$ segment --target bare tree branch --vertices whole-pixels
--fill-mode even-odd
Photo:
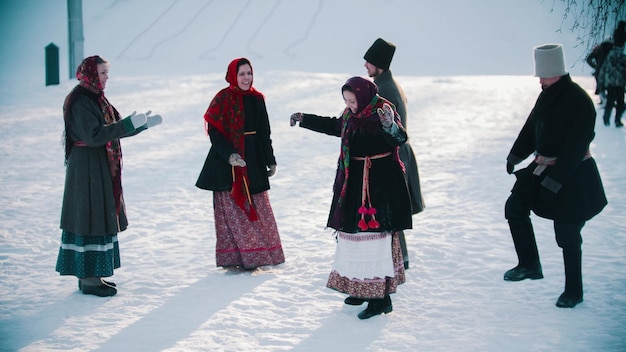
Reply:
[[[625,4],[626,0],[559,0],[565,5],[561,25],[558,31],[562,30],[563,26],[568,25],[571,32],[577,34],[577,46],[585,46],[588,52],[595,46],[611,36],[617,24],[621,20],[626,20],[626,9]],[[555,4],[556,0],[552,0],[553,2],[551,11],[554,11]]]

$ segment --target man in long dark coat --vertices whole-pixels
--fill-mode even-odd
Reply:
[[[402,125],[407,129],[407,120],[406,97],[402,88],[394,79],[390,67],[391,62],[396,49],[395,45],[379,37],[367,51],[363,57],[366,61],[364,65],[367,70],[369,76],[373,78],[378,88],[378,94],[382,97],[392,102],[395,106],[397,111],[400,116]],[[408,186],[411,198],[412,214],[416,214],[424,210],[424,203],[421,191],[418,167],[414,153],[409,143],[405,143],[400,148],[399,154],[401,159],[405,166]],[[409,269],[409,259],[405,236],[403,231],[400,231],[399,236],[405,269]]]
[[[572,81],[565,68],[562,45],[558,44],[549,44],[534,48],[535,64],[535,76],[539,77],[542,89],[534,107],[507,157],[507,173],[512,174],[515,165],[534,153],[536,157],[528,166],[515,172],[517,180],[505,205],[505,216],[508,221],[519,263],[504,274],[504,281],[518,281],[526,279],[542,279],[543,275],[530,215],[531,210],[538,216],[553,220],[557,244],[562,248],[565,272],[565,289],[556,302],[557,307],[572,308],[584,300],[581,269],[582,243],[581,231],[586,221],[598,214],[607,203],[601,179],[595,161],[591,156],[589,146],[595,135],[594,131],[596,112],[590,97],[582,88]]]

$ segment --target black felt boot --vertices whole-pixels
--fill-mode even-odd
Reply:
[[[390,313],[393,309],[391,300],[389,295],[387,295],[381,299],[369,299],[367,308],[359,313],[358,316],[359,319],[367,319],[377,315]]]
[[[582,252],[580,246],[563,247],[563,253],[565,273],[565,289],[556,302],[556,306],[562,308],[572,308],[583,301],[582,269],[581,266]]]
[[[509,220],[509,226],[518,258],[518,265],[504,273],[504,280],[509,281],[520,281],[526,279],[543,279],[542,268],[540,262],[533,228],[530,220],[526,221],[518,220]]]

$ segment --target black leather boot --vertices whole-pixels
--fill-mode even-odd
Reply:
[[[379,315],[385,313],[385,314],[390,313],[393,309],[391,300],[389,295],[386,295],[383,299],[370,299],[367,308],[359,313],[358,316],[359,319],[368,319],[374,316]]]
[[[518,258],[518,265],[504,273],[504,281],[520,281],[526,279],[542,279],[543,277],[540,261],[533,228],[530,220],[509,220],[509,226]]]
[[[563,253],[565,273],[565,289],[556,302],[556,306],[562,308],[572,308],[583,301],[583,293],[581,264],[582,254],[580,246],[563,247]]]
[[[105,280],[101,278],[101,282],[109,286],[116,287],[116,284],[114,282],[108,281]],[[78,286],[79,290],[82,290],[82,279],[78,279]]]

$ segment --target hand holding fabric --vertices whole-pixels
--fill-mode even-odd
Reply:
[[[267,173],[268,177],[272,177],[276,173],[277,165],[270,165],[268,171],[267,169]]]
[[[242,167],[246,166],[246,163],[238,153],[234,153],[232,154],[231,154],[228,161],[231,166],[235,166]]]
[[[384,103],[382,109],[380,108],[376,109],[379,116],[381,124],[382,124],[383,128],[388,129],[394,124],[394,112],[390,105],[386,103]]]
[[[298,113],[293,113],[290,118],[290,126],[292,127],[296,125],[296,123],[301,121],[302,119],[302,113],[300,112],[296,112]]]

